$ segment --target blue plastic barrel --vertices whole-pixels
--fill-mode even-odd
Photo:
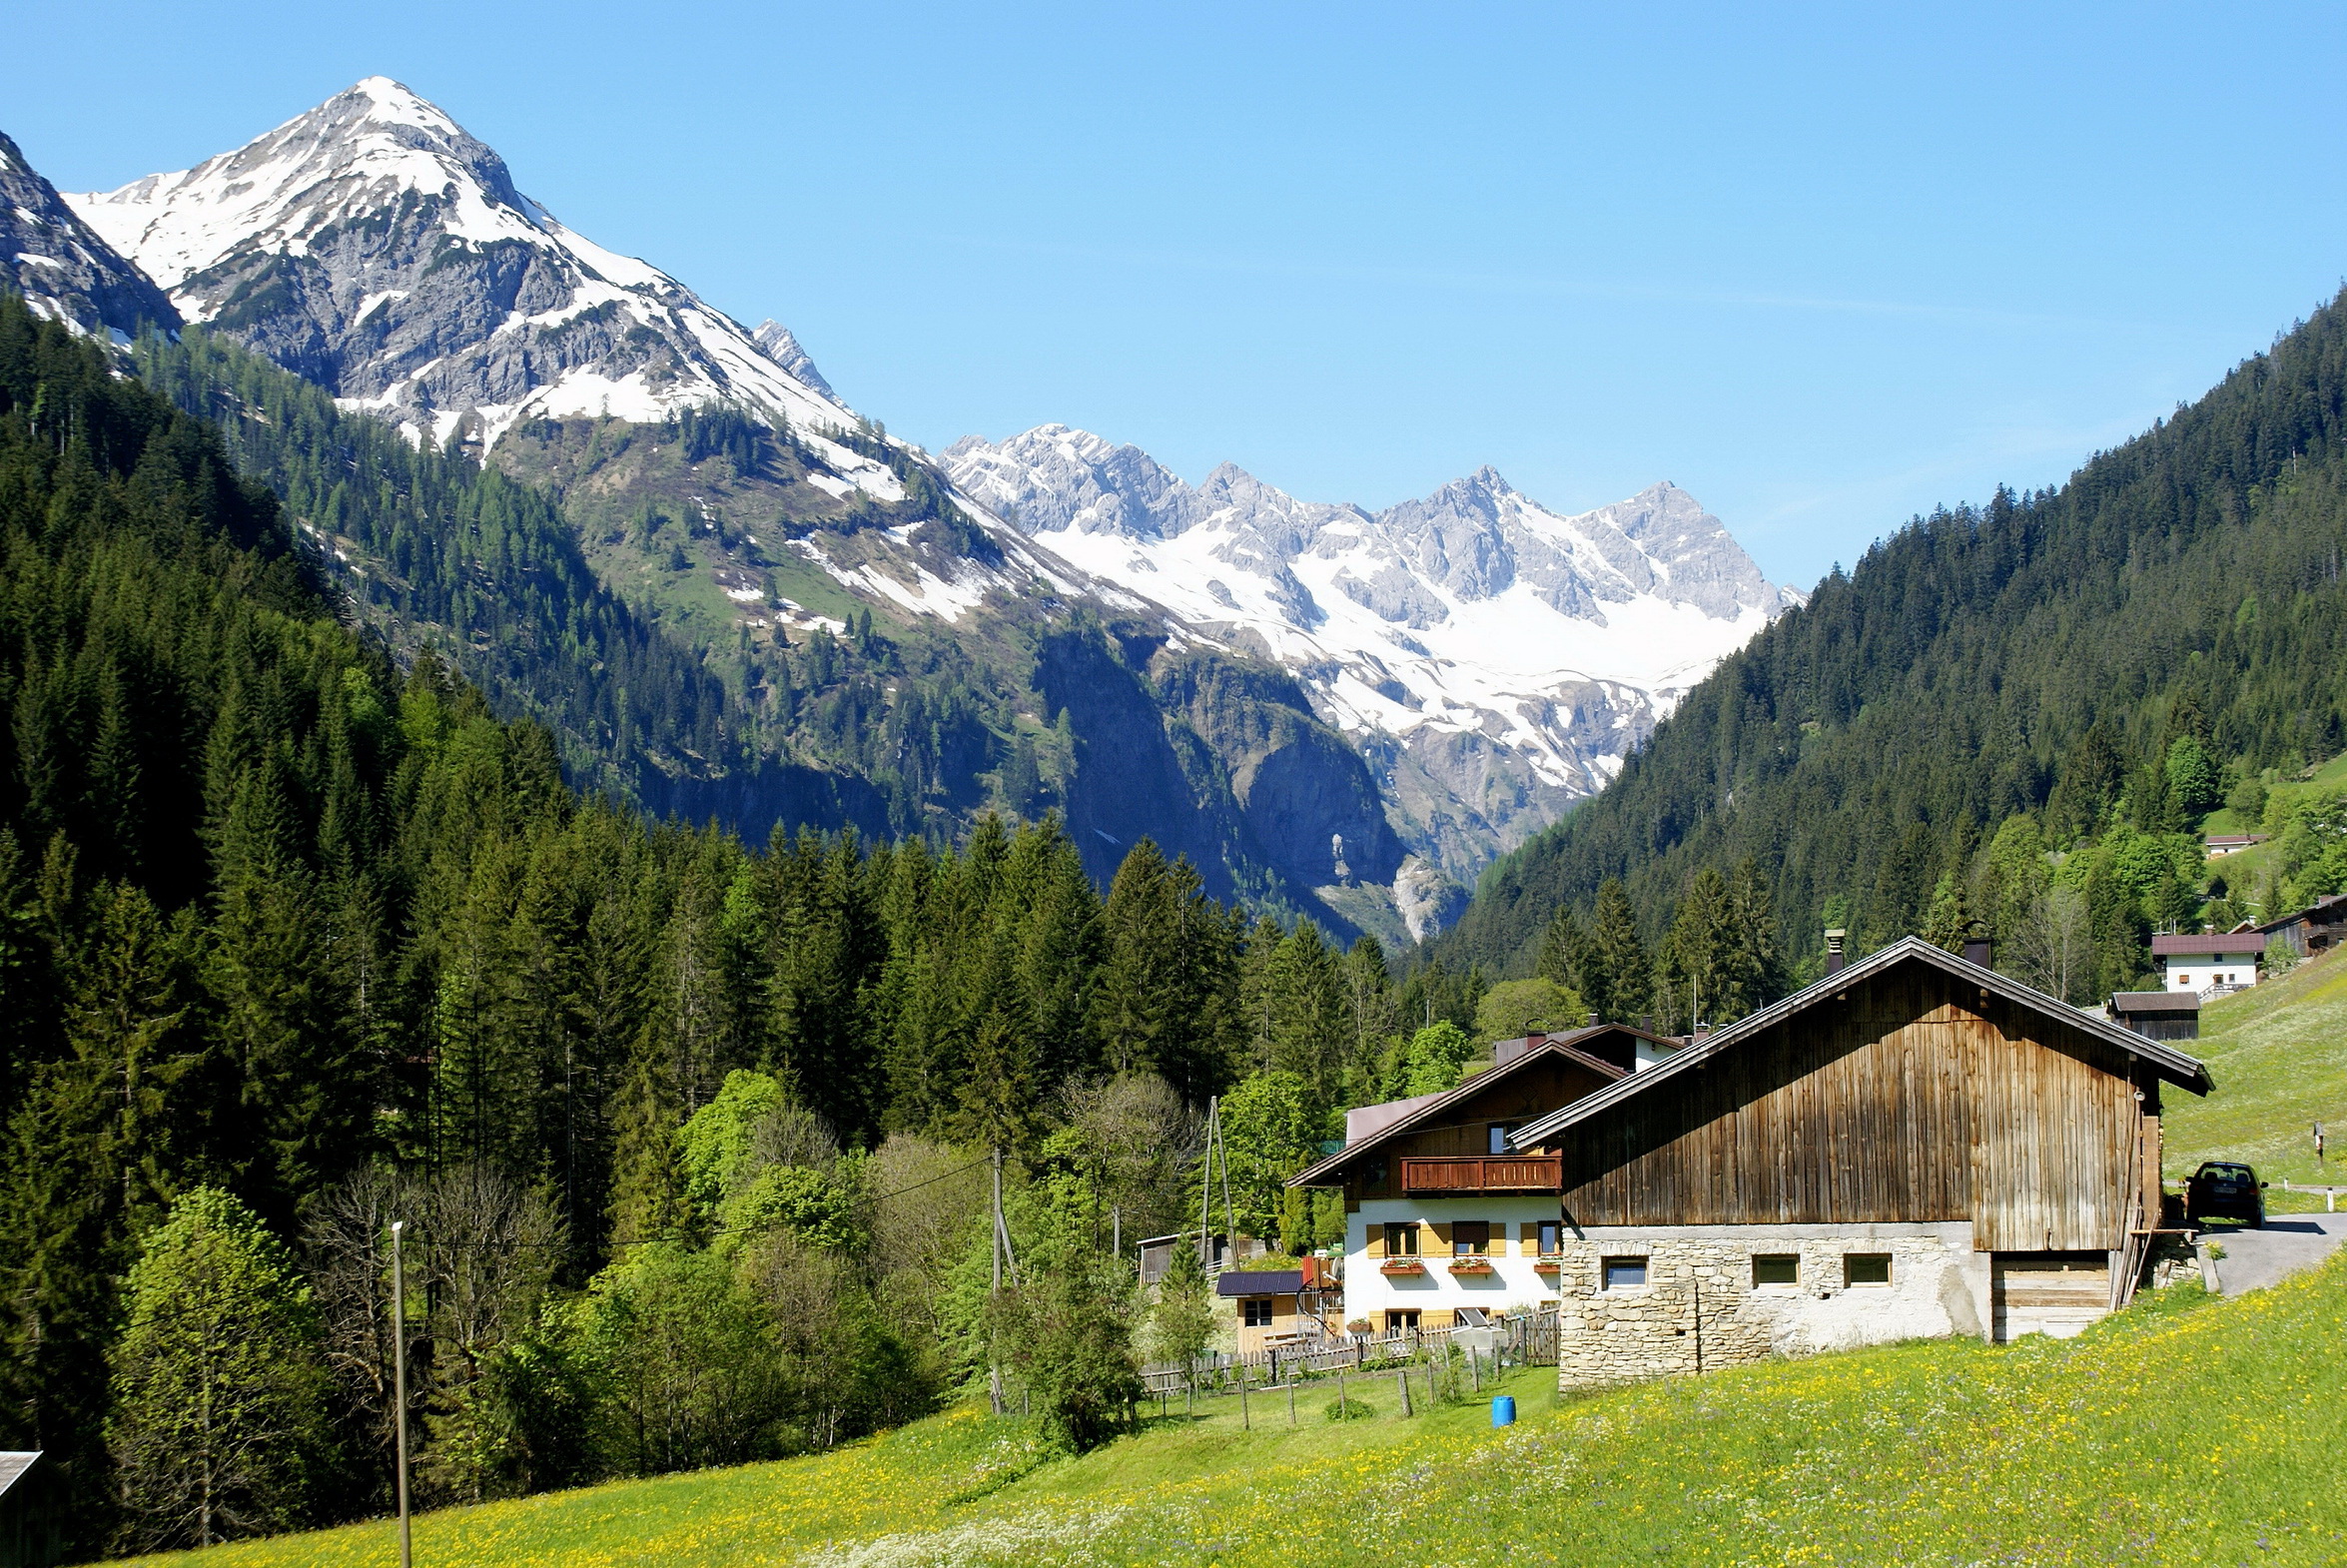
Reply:
[[[1491,1423],[1495,1428],[1514,1424],[1516,1416],[1516,1405],[1513,1396],[1497,1395],[1492,1400]]]

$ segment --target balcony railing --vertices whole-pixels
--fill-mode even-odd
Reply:
[[[1465,1157],[1401,1160],[1401,1182],[1404,1193],[1500,1192],[1556,1192],[1562,1188],[1562,1156],[1533,1156],[1529,1157]]]

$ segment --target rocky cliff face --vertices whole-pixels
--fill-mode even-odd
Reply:
[[[185,171],[148,176],[116,191],[70,196],[79,215],[169,291],[186,318],[227,331],[351,404],[375,410],[442,442],[468,419],[487,444],[522,418],[613,416],[647,422],[726,397],[815,431],[857,424],[819,378],[804,380],[741,328],[660,270],[592,244],[517,190],[502,159],[435,107],[387,78],[373,77],[251,143]],[[889,483],[845,451],[844,476],[884,492]],[[777,327],[786,355],[811,371],[794,340]]]
[[[1565,517],[1522,495],[1489,467],[1384,511],[1297,499],[1228,464],[1192,487],[1140,450],[1068,426],[1044,425],[998,444],[966,437],[940,456],[959,487],[1087,572],[1169,606],[1208,636],[1258,653],[1292,672],[1310,708],[1349,735],[1378,778],[1388,811],[1406,848],[1460,881],[1601,786],[1686,687],[1797,597],[1770,585],[1720,521],[1668,482],[1599,510]]]
[[[178,328],[181,318],[159,288],[85,223],[47,181],[29,167],[13,140],[0,133],[0,275],[38,312],[89,334],[128,340],[148,326],[170,331]]]

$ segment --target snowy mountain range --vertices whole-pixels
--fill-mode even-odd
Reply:
[[[1108,751],[1061,779],[1059,799],[1095,854],[1149,831],[1206,863],[1267,865],[1367,927],[1396,914],[1413,937],[1439,926],[1477,870],[1603,784],[1685,690],[1798,596],[1770,585],[1718,520],[1671,484],[1570,517],[1540,506],[1488,468],[1385,510],[1300,500],[1227,464],[1191,486],[1138,449],[1057,424],[994,443],[968,437],[933,459],[846,405],[781,323],[746,328],[649,263],[595,246],[517,189],[503,160],[442,111],[389,78],[373,77],[235,151],[109,192],[59,196],[0,138],[0,237],[18,290],[88,333],[203,323],[423,441],[455,442],[562,496],[594,571],[762,689],[753,665],[863,605],[1004,659],[1000,629],[1094,605],[1135,692],[1091,716]],[[1028,728],[1095,697],[1108,665],[1080,679],[1057,643],[1003,690],[992,751],[1026,755]],[[773,431],[760,456],[687,462],[669,436],[588,438],[593,429],[677,430],[680,413],[722,404]],[[1293,718],[1236,720],[1180,662],[1257,658],[1282,673],[1244,698]],[[1113,751],[1144,743],[1132,702],[1159,703],[1172,747],[1148,789],[1120,776]],[[1191,808],[1221,826],[1176,828]],[[680,543],[659,531],[681,509]]]
[[[959,487],[1087,572],[1164,605],[1207,635],[1274,661],[1295,673],[1321,714],[1355,740],[1378,771],[1405,842],[1462,880],[1603,784],[1687,688],[1799,596],[1769,583],[1749,556],[1694,498],[1666,481],[1614,505],[1567,517],[1541,506],[1488,467],[1414,500],[1372,512],[1356,505],[1301,501],[1227,463],[1192,487],[1138,448],[1050,423],[996,444],[968,436],[940,455]]]

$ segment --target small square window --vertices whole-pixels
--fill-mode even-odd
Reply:
[[[1603,1288],[1610,1290],[1643,1287],[1647,1282],[1647,1269],[1648,1259],[1644,1256],[1614,1256],[1603,1259]]]
[[[1400,1310],[1399,1309],[1385,1311],[1385,1325],[1388,1330],[1415,1330],[1419,1327],[1420,1313],[1417,1309]]]
[[[1396,1257],[1413,1256],[1418,1254],[1419,1230],[1415,1223],[1388,1223],[1384,1225],[1385,1255]]]
[[[1799,1284],[1799,1257],[1795,1254],[1756,1254],[1752,1260],[1752,1280],[1755,1287],[1774,1285],[1787,1286]]]
[[[1462,1257],[1483,1254],[1489,1251],[1491,1228],[1489,1221],[1457,1221],[1452,1224],[1452,1251],[1454,1256]]]
[[[1514,1130],[1513,1124],[1494,1123],[1487,1126],[1487,1153],[1494,1157],[1503,1157],[1512,1154],[1508,1141],[1510,1135]]]
[[[1248,1297],[1241,1300],[1242,1315],[1241,1320],[1244,1327],[1270,1327],[1274,1318],[1272,1297]]]
[[[1845,1256],[1846,1285],[1889,1285],[1892,1280],[1892,1258],[1890,1254],[1852,1253]]]
[[[1544,1255],[1555,1255],[1561,1252],[1561,1220],[1543,1220],[1538,1222],[1538,1251]]]

